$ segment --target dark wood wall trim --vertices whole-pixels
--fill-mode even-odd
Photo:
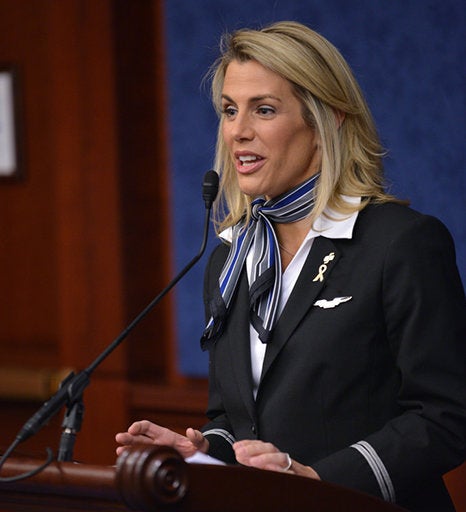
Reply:
[[[172,258],[169,169],[167,131],[167,120],[163,18],[161,14],[162,3],[158,1],[129,2],[125,0],[114,0],[113,5],[114,35],[116,66],[119,173],[124,252],[124,265],[126,312],[127,318],[131,319],[165,287],[172,275]],[[131,337],[128,353],[129,376],[134,380],[164,382],[176,380],[172,303],[171,297],[167,296],[139,326]]]
[[[172,277],[170,176],[167,137],[165,66],[162,1],[70,0],[65,2],[0,0],[0,60],[17,66],[22,80],[24,127],[24,149],[28,167],[24,180],[0,186],[0,348],[2,352],[2,367],[11,369],[0,402],[2,449],[40,405],[43,393],[31,388],[37,375],[63,368],[83,369],[88,366],[134,317],[162,290]],[[85,462],[114,463],[115,456],[114,434],[126,428],[132,420],[148,417],[175,429],[202,424],[207,395],[205,381],[197,387],[177,373],[172,297],[168,295],[91,377],[91,384],[84,392],[85,415],[82,429],[77,438],[74,457]],[[45,446],[58,447],[63,410],[20,450],[43,456]]]

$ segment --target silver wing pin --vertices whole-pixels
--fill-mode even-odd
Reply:
[[[318,300],[314,303],[314,306],[317,306],[325,309],[337,307],[339,305],[352,299],[352,296],[345,296],[343,297],[336,297],[331,300],[322,299]]]

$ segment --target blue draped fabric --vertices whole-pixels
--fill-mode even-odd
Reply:
[[[387,177],[392,184],[391,191],[400,197],[409,199],[414,208],[439,217],[453,233],[458,253],[458,263],[464,284],[466,280],[466,180],[465,133],[466,111],[466,11],[462,0],[253,0],[233,3],[229,0],[166,0],[165,5],[170,127],[171,177],[173,204],[173,219],[175,264],[178,271],[197,252],[201,237],[204,206],[201,195],[201,183],[204,172],[211,168],[217,121],[211,105],[207,88],[202,86],[202,79],[217,54],[218,40],[223,32],[246,26],[254,27],[285,19],[300,21],[321,33],[337,46],[350,64],[364,91],[376,121],[384,146],[389,150],[385,165]],[[183,375],[204,376],[207,372],[207,355],[199,350],[199,340],[205,324],[202,296],[204,258],[175,289],[176,304],[179,369]],[[210,248],[215,243],[211,235]]]

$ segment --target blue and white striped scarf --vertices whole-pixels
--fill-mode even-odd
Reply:
[[[254,199],[251,206],[251,217],[246,227],[243,219],[233,227],[230,251],[219,278],[220,297],[214,298],[209,305],[211,316],[201,339],[201,346],[205,349],[219,337],[223,329],[228,310],[239,280],[248,253],[251,249],[253,253],[249,292],[250,310],[250,320],[259,335],[259,339],[264,343],[270,342],[273,328],[277,319],[277,310],[280,296],[282,276],[280,252],[276,235],[272,223],[291,223],[303,219],[309,215],[315,203],[315,187],[320,173],[282,195],[267,201],[263,198]]]

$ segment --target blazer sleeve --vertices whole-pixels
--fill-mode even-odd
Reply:
[[[223,406],[222,400],[217,388],[214,365],[212,363],[213,352],[215,351],[215,347],[211,347],[209,354],[209,400],[207,414],[210,421],[201,428],[203,434],[209,442],[209,455],[228,463],[235,463],[236,460],[232,446],[236,440],[233,434],[231,426]],[[217,286],[218,278],[223,267],[223,263],[228,253],[228,247],[224,244],[220,244],[213,252],[207,265],[204,277],[204,297],[205,313],[206,323],[210,319],[209,302],[212,295],[213,288]]]
[[[400,377],[399,404],[403,412],[384,425],[381,429],[352,445],[311,465],[324,480],[376,494],[388,501],[401,501],[418,482],[426,483],[454,468],[465,460],[466,448],[466,306],[463,287],[456,267],[454,246],[450,234],[441,222],[429,216],[420,216],[392,240],[386,253],[382,281],[384,311],[387,336]]]
[[[209,449],[208,454],[227,463],[236,464],[236,459],[233,448],[233,445],[236,440],[233,434],[231,426],[227,415],[224,410],[220,395],[217,390],[214,377],[210,369],[209,382],[209,401],[207,415],[210,421],[203,426],[201,430],[204,436],[209,442]]]

